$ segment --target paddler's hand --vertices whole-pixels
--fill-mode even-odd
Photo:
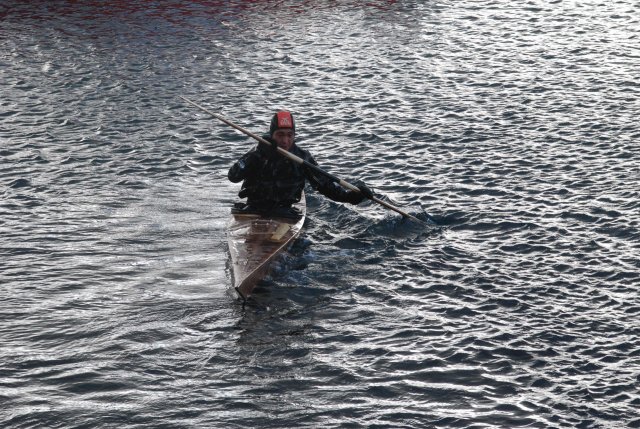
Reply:
[[[372,190],[363,182],[362,181],[358,181],[357,183],[356,181],[356,186],[360,191],[360,192],[366,199],[370,199],[370,200],[374,198],[374,194]]]
[[[374,196],[373,192],[365,183],[361,181],[357,181],[354,185],[360,190],[358,191],[348,191],[347,202],[352,204],[357,205],[366,199],[372,199]]]
[[[270,146],[263,143],[258,143],[258,151],[262,156],[266,158],[270,158],[276,156],[278,152],[278,145],[275,140],[268,136],[262,136],[268,143],[269,141]]]

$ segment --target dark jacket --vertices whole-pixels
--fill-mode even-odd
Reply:
[[[258,146],[245,154],[231,167],[228,173],[229,180],[234,183],[244,181],[238,196],[242,198],[247,198],[247,203],[251,206],[267,210],[278,207],[288,207],[300,200],[307,179],[312,187],[327,197],[335,201],[357,204],[364,200],[361,193],[345,189],[330,179],[313,171],[304,165],[299,164],[280,154],[262,143],[258,143]],[[289,152],[314,165],[318,165],[310,153],[294,144]]]

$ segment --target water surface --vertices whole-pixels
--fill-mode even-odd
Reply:
[[[514,2],[317,1],[68,2],[5,2],[0,8],[0,187],[0,342],[0,416],[6,427],[266,427],[603,428],[640,427],[639,255],[640,251],[639,137],[640,11],[637,2]],[[296,115],[300,145],[310,150],[325,169],[349,181],[363,179],[385,199],[422,218],[433,216],[436,225],[424,229],[373,203],[345,207],[308,190],[308,217],[303,235],[245,308],[231,291],[225,225],[239,186],[226,181],[228,167],[255,143],[180,100],[181,94],[260,134],[275,109],[286,108]]]

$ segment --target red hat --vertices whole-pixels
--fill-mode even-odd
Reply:
[[[271,121],[270,128],[270,135],[273,136],[273,133],[278,129],[292,129],[295,133],[295,124],[294,119],[291,113],[287,111],[280,111],[275,113]]]

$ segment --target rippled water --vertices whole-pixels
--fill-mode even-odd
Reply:
[[[640,427],[640,261],[639,147],[640,3],[629,0],[611,2],[401,1],[311,1],[69,2],[5,2],[0,5],[0,185],[3,191],[0,206],[0,416],[4,427],[396,427],[473,428],[557,427],[602,428]],[[231,292],[224,224],[239,186],[226,182],[227,167],[254,143],[180,100],[179,94],[205,105],[255,132],[263,132],[274,109],[287,107],[297,115],[300,144],[312,151],[323,167],[346,180],[363,179],[390,201],[419,216],[433,215],[437,223],[432,229],[415,225],[376,205],[344,206],[309,191],[306,231],[245,308]]]

